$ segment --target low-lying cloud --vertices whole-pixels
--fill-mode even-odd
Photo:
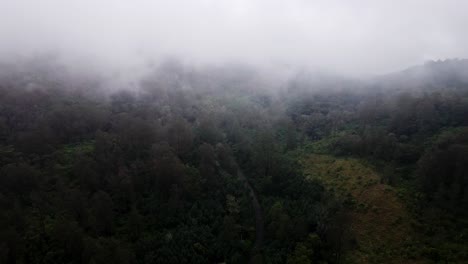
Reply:
[[[49,0],[0,0],[0,57],[6,59],[46,52],[56,52],[70,61],[92,62],[112,68],[128,67],[157,60],[166,56],[176,56],[194,63],[221,63],[229,61],[263,65],[304,66],[330,70],[353,75],[384,73],[429,60],[468,56],[468,37],[466,33],[468,1],[456,0],[407,0],[382,1],[360,0],[355,1],[321,0],[314,1],[298,0],[281,1],[277,0],[164,0],[81,0],[77,1]]]

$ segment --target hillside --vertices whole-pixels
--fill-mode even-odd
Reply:
[[[398,191],[390,185],[381,183],[381,177],[371,166],[360,160],[351,158],[336,158],[332,156],[313,154],[304,158],[302,162],[306,176],[314,180],[319,180],[330,190],[337,193],[348,205],[344,210],[348,220],[343,239],[344,246],[348,250],[344,257],[343,263],[425,263],[417,253],[413,251],[413,247],[418,244],[418,235],[412,227],[412,223],[415,221],[404,202],[398,195]]]
[[[374,89],[366,84],[341,78],[292,75],[292,79],[279,83],[246,66],[196,68],[176,61],[170,61],[151,69],[142,79],[138,89],[110,90],[106,85],[110,83],[93,74],[77,82],[78,76],[50,62],[45,68],[56,69],[45,74],[35,70],[40,61],[28,68],[14,67],[6,69],[0,81],[0,263],[89,263],[93,264],[203,263],[467,263],[468,256],[468,86],[456,78],[434,77],[437,81],[414,90],[402,84],[396,90]],[[458,76],[462,73],[464,61],[418,66],[409,72],[428,67],[442,76]],[[398,83],[380,80],[392,88]]]
[[[398,71],[393,73],[377,77],[372,85],[392,90],[396,89],[401,91],[405,90],[432,91],[443,89],[464,89],[468,84],[468,59],[448,59],[446,60],[429,61],[422,65],[418,65],[410,67],[402,71]]]

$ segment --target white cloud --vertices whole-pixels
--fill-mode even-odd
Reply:
[[[234,1],[222,0],[145,0],[0,0],[0,55],[5,56],[13,54],[25,55],[38,52],[57,50],[70,57],[86,55],[109,65],[124,65],[138,61],[168,55],[178,55],[190,60],[205,62],[220,62],[230,60],[252,63],[279,63],[317,67],[354,74],[367,73],[378,73],[395,70],[430,59],[468,56],[468,37],[466,33],[468,1],[446,0],[404,0],[382,1],[360,0],[353,1],[297,0],[238,0]]]

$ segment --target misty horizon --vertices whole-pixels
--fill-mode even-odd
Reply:
[[[2,44],[0,48],[0,61],[11,61],[46,53],[55,54],[68,64],[93,65],[97,68],[116,71],[140,69],[172,56],[193,65],[249,64],[258,67],[271,67],[285,69],[303,68],[352,76],[380,75],[400,70],[432,60],[468,57],[468,38],[464,33],[468,18],[463,10],[468,9],[468,3],[463,1],[395,1],[389,2],[359,1],[351,3],[336,1],[306,1],[296,0],[285,3],[278,1],[183,1],[63,1],[51,0],[33,1],[1,1],[0,15],[3,21],[0,25]]]
[[[468,1],[456,0],[352,0],[0,0],[0,264],[47,263],[91,264],[198,264],[213,263],[236,264],[323,264],[468,263]]]

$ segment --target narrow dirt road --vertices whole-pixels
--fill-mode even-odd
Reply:
[[[250,263],[259,263],[256,259],[261,253],[263,248],[264,238],[264,218],[262,209],[255,191],[236,162],[233,159],[232,161],[237,169],[237,175],[238,179],[242,182],[245,188],[248,192],[251,199],[251,202],[254,210],[256,227],[255,232],[256,232],[255,237],[255,241],[251,251]],[[217,164],[218,168],[222,171],[226,172]]]
[[[251,197],[253,208],[255,213],[256,229],[256,239],[251,254],[252,258],[257,254],[260,253],[263,247],[264,235],[264,223],[263,212],[261,206],[259,202],[256,194],[254,190],[241,170],[239,169],[237,174],[240,180],[243,181],[244,185],[249,192],[249,196]]]

